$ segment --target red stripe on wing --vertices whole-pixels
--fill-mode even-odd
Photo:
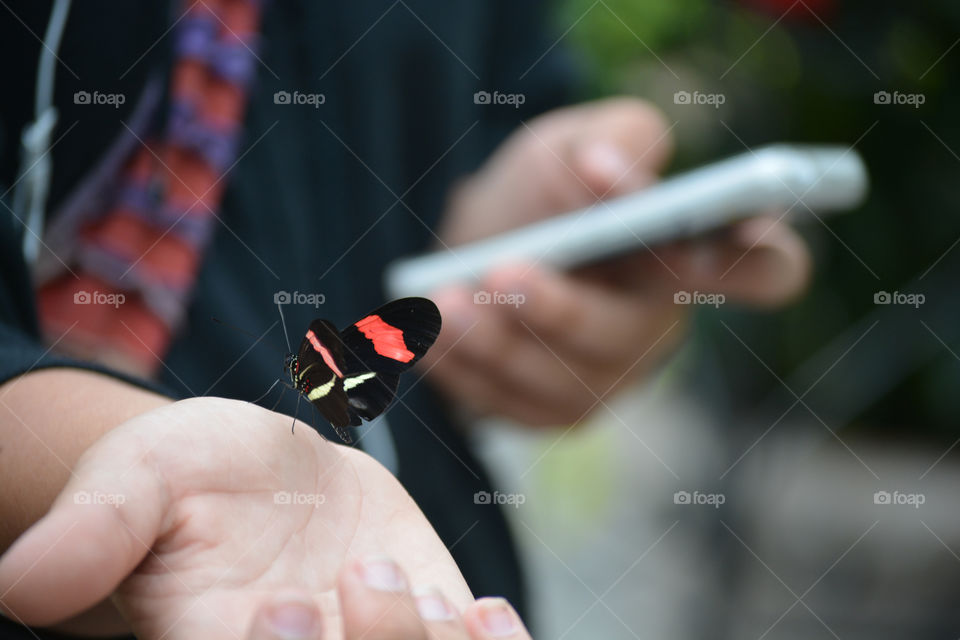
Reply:
[[[408,362],[414,359],[415,353],[407,349],[401,330],[388,324],[378,315],[372,315],[366,317],[354,324],[362,334],[373,343],[375,352],[380,355],[401,362]]]
[[[306,337],[313,347],[321,356],[326,365],[339,377],[343,379],[343,375],[337,366],[332,355],[329,351],[320,341],[316,335],[312,330],[308,330]]]

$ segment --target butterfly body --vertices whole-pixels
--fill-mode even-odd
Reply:
[[[433,344],[441,328],[440,313],[432,302],[423,298],[405,298],[388,303],[339,332],[328,320],[318,319],[312,321],[297,352],[287,355],[284,365],[293,387],[310,401],[331,424],[344,441],[351,441],[346,426],[360,426],[363,420],[371,420],[382,413],[394,399],[400,375],[415,364]]]

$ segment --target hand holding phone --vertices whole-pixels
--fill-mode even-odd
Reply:
[[[479,241],[392,263],[385,273],[387,291],[391,297],[423,295],[444,285],[478,280],[496,266],[511,262],[538,262],[559,268],[572,268],[673,240],[710,231],[764,211],[786,209],[793,219],[812,217],[811,212],[830,213],[851,209],[861,202],[868,189],[867,171],[860,156],[851,147],[774,145],[718,162],[668,179],[650,188],[539,222]]]

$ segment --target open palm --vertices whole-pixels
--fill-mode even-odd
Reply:
[[[17,541],[0,563],[0,589],[5,607],[27,624],[48,625],[70,617],[113,595],[113,600],[139,638],[243,638],[255,610],[265,597],[293,586],[315,595],[326,619],[337,619],[336,579],[347,559],[381,554],[396,558],[414,585],[435,585],[461,610],[473,599],[451,556],[407,493],[381,465],[361,452],[330,443],[303,425],[291,436],[289,418],[247,403],[211,398],[198,398],[175,403],[132,419],[106,435],[85,453],[50,512]]]

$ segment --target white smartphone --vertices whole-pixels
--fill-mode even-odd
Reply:
[[[707,232],[765,211],[787,211],[792,220],[813,216],[809,212],[830,213],[856,208],[868,191],[868,173],[859,154],[853,148],[778,144],[752,151],[672,177],[644,190],[551,218],[486,239],[424,255],[405,258],[388,265],[384,278],[388,294],[393,297],[429,294],[433,290],[452,283],[477,281],[494,267],[511,262],[537,262],[559,268],[571,268],[676,239]]]

